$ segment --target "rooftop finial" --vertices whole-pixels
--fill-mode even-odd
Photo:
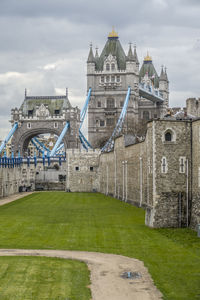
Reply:
[[[117,33],[114,29],[114,27],[113,25],[112,32],[109,33],[108,38],[118,38],[118,34]]]
[[[147,54],[145,58],[144,57],[144,62],[152,62],[152,57],[150,56],[148,51],[147,50]]]
[[[66,96],[68,99],[68,88],[66,88]]]
[[[25,87],[25,99],[27,96],[27,89]]]
[[[96,47],[95,59],[96,58],[100,57],[99,56],[98,51],[98,47]]]

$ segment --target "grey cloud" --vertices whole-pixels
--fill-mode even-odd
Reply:
[[[199,58],[199,41],[200,37],[199,30],[200,23],[199,18],[200,8],[197,1],[177,0],[146,0],[140,1],[126,0],[122,2],[114,0],[91,1],[42,0],[1,0],[0,11],[0,40],[0,128],[4,128],[0,135],[10,126],[7,121],[10,117],[10,108],[21,105],[24,95],[24,87],[28,88],[28,93],[32,95],[52,95],[59,91],[64,91],[65,87],[69,87],[69,94],[72,104],[81,107],[85,99],[86,91],[86,62],[88,53],[89,43],[93,42],[94,48],[97,44],[100,52],[106,41],[107,35],[114,25],[119,34],[122,45],[127,52],[129,41],[137,43],[138,55],[141,63],[148,49],[159,74],[161,64],[167,65],[170,84],[170,102],[172,106],[179,105],[183,106],[186,98],[190,96],[199,96],[199,85],[200,77],[198,68]],[[22,75],[16,77],[6,77],[9,72],[17,72]],[[56,64],[54,69],[47,66]]]

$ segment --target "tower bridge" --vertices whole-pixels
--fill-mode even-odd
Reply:
[[[141,121],[146,121],[153,118],[162,118],[164,115],[168,106],[169,90],[169,83],[166,71],[162,67],[160,76],[157,74],[151,58],[148,53],[144,60],[141,68],[139,68],[139,62],[135,45],[133,51],[130,43],[127,56],[120,43],[118,34],[113,30],[109,35],[101,54],[99,55],[97,49],[94,57],[92,46],[91,44],[87,64],[87,85],[88,95],[81,111],[77,107],[73,107],[68,98],[68,92],[66,88],[66,95],[54,96],[32,96],[28,95],[25,89],[25,98],[20,108],[15,108],[11,110],[11,118],[12,130],[0,146],[0,155],[11,137],[12,139],[12,157],[25,157],[29,156],[28,147],[31,142],[42,155],[51,157],[62,154],[68,149],[79,149],[83,146],[86,150],[90,149],[101,148],[102,151],[108,151],[112,150],[115,138],[122,133],[130,133],[134,135],[138,134],[136,129]],[[42,134],[49,134],[56,135],[59,139],[51,150],[36,138]],[[82,131],[82,127],[88,110],[88,141]]]

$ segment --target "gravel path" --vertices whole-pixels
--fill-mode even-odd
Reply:
[[[147,269],[144,267],[143,262],[136,259],[126,257],[118,255],[98,253],[94,252],[69,251],[55,250],[33,250],[11,249],[0,249],[0,256],[40,256],[57,257],[67,259],[74,259],[82,261],[88,265],[91,273],[91,284],[92,300],[159,300],[163,298],[159,290],[155,287]],[[133,278],[126,278],[120,277],[126,274],[126,272],[132,272],[130,273],[137,276]]]

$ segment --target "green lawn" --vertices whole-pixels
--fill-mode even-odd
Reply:
[[[87,267],[84,263],[76,261],[55,258],[37,257],[0,257],[0,300],[40,300],[44,299],[49,300],[89,300],[91,297],[90,291],[87,287],[89,284],[89,273]]]
[[[121,202],[113,198],[98,194],[76,193],[48,192],[34,194],[12,203],[0,207],[0,248],[55,249],[81,250],[120,254],[142,260],[149,270],[157,286],[164,295],[164,299],[173,300],[183,300],[200,299],[200,240],[196,236],[196,232],[186,229],[150,229],[144,225],[144,212],[143,210]]]

